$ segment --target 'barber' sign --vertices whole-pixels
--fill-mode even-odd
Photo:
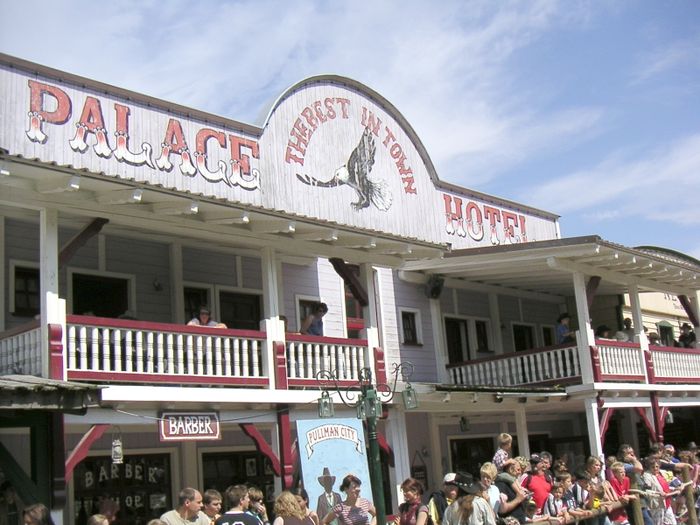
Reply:
[[[217,440],[221,439],[220,423],[218,413],[214,412],[193,413],[171,412],[165,412],[161,414],[159,423],[160,431],[160,442],[173,441],[202,440]]]

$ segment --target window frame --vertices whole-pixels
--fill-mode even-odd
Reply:
[[[423,346],[423,339],[422,322],[421,311],[418,309],[407,307],[398,307],[399,335],[400,343],[404,345],[415,346]],[[414,317],[415,333],[416,341],[407,341],[406,338],[406,328],[405,330],[403,315],[404,313],[413,315]]]
[[[510,332],[513,345],[513,351],[518,352],[524,352],[532,350],[538,348],[539,343],[538,338],[538,332],[536,323],[532,323],[520,321],[511,321],[511,328]],[[518,350],[516,349],[515,332],[514,330],[516,326],[521,326],[530,328],[533,342],[533,347],[528,349]]]
[[[41,312],[41,273],[40,264],[37,262],[15,259],[9,259],[9,280],[8,284],[9,306],[9,314],[18,317],[33,317]],[[39,303],[38,312],[30,315],[18,314],[16,312],[16,305],[15,301],[16,289],[16,269],[36,270],[38,274],[39,292],[38,291]]]
[[[76,267],[67,267],[66,272],[66,276],[67,312],[73,312],[74,301],[73,294],[73,275],[75,274],[109,278],[112,279],[122,279],[127,281],[127,298],[128,310],[136,316],[138,315],[136,299],[136,275],[124,273],[100,270],[87,269]]]
[[[301,332],[301,328],[306,315],[302,316],[306,308],[302,308],[301,302],[318,303],[323,302],[319,296],[315,296],[302,294],[295,294],[294,298],[295,306],[296,332]]]

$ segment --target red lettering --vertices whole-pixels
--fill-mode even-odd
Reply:
[[[519,215],[519,219],[521,236],[521,242],[527,242],[526,221],[526,220],[525,216],[521,215]]]
[[[388,127],[384,127],[387,135],[383,143],[383,144],[386,148],[391,140],[393,142],[395,141],[395,137]]]
[[[81,116],[77,124],[84,126],[89,133],[94,133],[98,130],[105,130],[104,120],[99,100],[93,97],[89,96],[86,99]]]
[[[370,129],[375,136],[379,136],[379,129],[381,125],[381,120],[375,116],[373,112],[368,111],[366,107],[362,107],[362,112],[361,121],[363,126]]]
[[[456,233],[463,238],[466,234],[463,227],[462,202],[461,198],[455,197],[453,198],[451,195],[444,193],[443,196],[445,206],[446,226],[446,232],[451,235]],[[455,222],[457,223],[457,227],[455,229]]]
[[[324,100],[324,104],[326,108],[327,112],[327,117],[332,120],[336,118],[336,113],[333,107],[334,98],[325,98]]]
[[[337,97],[335,100],[341,105],[341,112],[342,116],[345,120],[349,118],[348,107],[350,103],[349,99]]]
[[[496,222],[501,222],[501,216],[500,211],[496,208],[490,206],[484,205],[484,214],[488,220],[492,230],[495,230],[496,226]]]
[[[323,123],[327,122],[328,118],[324,116],[322,111],[321,110],[321,101],[314,101],[313,106],[314,112],[317,118]]]
[[[314,115],[313,111],[311,107],[306,107],[301,113],[305,118],[307,122],[312,129],[311,134],[310,132],[309,138],[313,132],[317,129],[318,125],[318,121]]]
[[[234,163],[241,165],[241,171],[243,175],[249,175],[251,170],[250,165],[250,158],[259,159],[259,146],[257,141],[247,139],[233,135],[229,135],[231,151],[231,157]],[[243,153],[244,148],[250,152],[250,155]]]
[[[226,137],[225,133],[216,131],[209,128],[203,128],[198,131],[196,137],[196,152],[202,155],[207,155],[207,141],[214,137],[222,148],[226,148]]]
[[[70,118],[72,111],[72,107],[70,97],[64,91],[57,87],[31,80],[28,83],[30,90],[30,113],[38,115],[45,122],[55,124],[64,124]],[[47,111],[44,106],[45,99],[44,95],[48,95],[54,98],[56,102],[56,108],[52,111]]]
[[[515,228],[517,225],[517,215],[511,212],[503,211],[502,213],[503,221],[505,236],[510,239],[514,239],[515,235]]]
[[[482,213],[478,205],[471,200],[466,206],[467,226],[467,231],[469,235],[473,240],[478,241],[482,240],[484,236],[483,218]]]
[[[188,149],[181,123],[176,119],[171,118],[168,123],[165,135],[161,145],[168,147],[173,151],[178,154]]]

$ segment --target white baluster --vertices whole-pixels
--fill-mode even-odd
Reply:
[[[250,349],[249,346],[249,342],[246,338],[241,341],[242,370],[243,377],[250,377],[250,357],[249,353]]]
[[[233,375],[232,373],[231,344],[232,338],[228,337],[224,339],[223,346],[224,370],[223,374],[227,377],[231,377]]]
[[[154,350],[154,334],[151,330],[144,335],[146,335],[145,358],[146,356],[145,367],[145,371],[152,374],[154,371],[155,351]]]

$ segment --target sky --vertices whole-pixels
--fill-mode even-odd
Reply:
[[[520,1],[494,0],[380,0],[326,1],[128,0],[108,2],[73,0],[0,0],[0,52],[246,123],[261,125],[267,108],[285,89],[305,78],[325,73],[352,77],[380,93],[404,115],[426,147],[441,180],[559,214],[562,236],[596,235],[627,246],[651,245],[670,248],[700,259],[700,0]]]

